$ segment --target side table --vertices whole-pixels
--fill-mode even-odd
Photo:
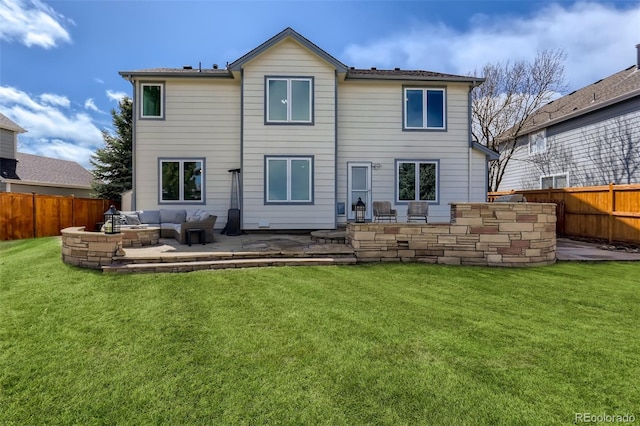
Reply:
[[[198,241],[202,243],[202,245],[206,245],[205,236],[205,230],[200,228],[191,228],[193,229],[188,229],[184,232],[186,232],[186,239],[188,246],[191,246],[192,242],[192,235],[197,233],[198,237]]]

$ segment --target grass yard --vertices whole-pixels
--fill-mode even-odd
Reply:
[[[632,414],[640,423],[640,263],[564,263],[535,269],[503,269],[394,264],[336,267],[290,267],[169,274],[114,276],[67,266],[61,262],[59,238],[0,243],[0,424],[266,424],[506,424],[573,424],[576,413],[617,415]]]

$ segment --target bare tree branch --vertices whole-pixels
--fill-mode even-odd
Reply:
[[[563,63],[566,56],[562,50],[552,51],[545,50],[538,53],[532,62],[522,61],[486,64],[481,71],[486,81],[472,92],[473,137],[480,143],[501,153],[500,159],[491,163],[489,173],[489,186],[491,191],[496,191],[501,182],[508,164],[516,148],[516,141],[522,134],[523,129],[534,125],[536,111],[566,89]]]

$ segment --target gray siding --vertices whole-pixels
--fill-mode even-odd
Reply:
[[[612,111],[629,111],[629,105],[635,105],[635,110],[624,114],[611,116],[611,111],[603,111],[595,116],[583,117],[579,121],[563,123],[549,128],[547,134],[547,152],[530,156],[527,143],[520,144],[510,162],[500,186],[499,190],[524,189],[539,189],[541,176],[568,174],[569,186],[588,186],[612,183],[624,184],[640,182],[640,103],[626,103],[621,107]]]
[[[446,85],[447,131],[403,131],[403,82],[348,80],[338,85],[338,202],[347,202],[347,162],[370,162],[380,166],[372,171],[372,201],[391,201],[397,210],[401,221],[405,219],[406,203],[396,203],[395,160],[435,160],[439,162],[439,199],[437,204],[430,205],[430,221],[439,222],[449,221],[450,215],[449,203],[456,202],[484,200],[487,191],[483,184],[469,188],[470,182],[479,177],[484,183],[485,155],[474,155],[469,147],[468,126],[468,84],[451,84]],[[340,216],[340,222],[346,221],[346,216]],[[434,87],[444,87],[438,84]]]
[[[166,79],[165,84],[166,107],[164,120],[137,120],[135,128],[136,132],[135,181],[135,209],[181,208],[201,208],[218,216],[215,228],[222,228],[226,223],[231,181],[229,170],[240,166],[240,85],[237,80],[223,79]],[[159,203],[159,158],[205,158],[205,205],[192,206],[169,205],[165,207]]]
[[[17,144],[17,140],[16,133],[12,131],[5,129],[0,129],[0,157],[3,158],[16,159]]]
[[[242,208],[243,229],[331,229],[335,227],[335,69],[313,53],[293,40],[286,39],[247,63],[244,67],[243,141],[242,164],[243,199]],[[284,204],[265,204],[265,155],[280,156],[312,156],[314,160],[314,196],[312,205]],[[301,77],[308,76],[314,78],[314,110],[313,125],[281,125],[265,124],[265,76]]]

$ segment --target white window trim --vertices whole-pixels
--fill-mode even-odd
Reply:
[[[403,128],[409,130],[446,130],[447,126],[446,103],[446,89],[437,87],[403,87],[403,108],[404,112],[403,117]],[[419,127],[410,127],[407,123],[408,118],[407,109],[407,90],[418,90],[422,91],[423,126]],[[442,114],[443,112],[443,123],[442,127],[429,127],[427,117],[427,91],[439,91],[443,93]]]
[[[548,178],[552,178],[553,180],[553,184],[552,188],[559,188],[556,184],[556,179],[559,177],[565,177],[567,183],[566,187],[570,187],[569,174],[568,172],[563,172],[565,173],[559,173],[557,174],[540,176],[540,189],[548,189],[543,187],[542,183],[543,179]]]
[[[411,201],[425,201],[431,204],[439,204],[439,180],[440,164],[439,160],[396,160],[395,169],[395,199],[396,204],[406,204]],[[400,193],[399,189],[400,179],[400,165],[408,163],[416,165],[416,171],[419,171],[419,164],[434,164],[436,168],[435,173],[436,178],[435,187],[435,200],[420,200],[419,192],[420,178],[419,172],[415,174],[414,186],[416,197],[414,200],[399,200]]]
[[[313,204],[314,200],[313,187],[314,189],[313,176],[313,156],[265,156],[265,186],[264,193],[265,204]],[[291,160],[306,160],[309,165],[309,198],[305,200],[291,200]],[[269,199],[269,161],[286,160],[287,164],[286,200],[273,200]]]
[[[205,181],[206,175],[205,158],[161,158],[159,161],[159,192],[158,197],[159,204],[205,204]],[[201,200],[185,200],[184,195],[184,162],[201,162],[202,165],[201,170]],[[180,163],[179,172],[179,200],[164,200],[163,197],[162,167],[163,163]]]
[[[547,148],[547,145],[546,130],[542,130],[537,132],[529,134],[528,149],[529,155],[533,155],[540,154],[546,152]],[[534,151],[531,147],[536,145],[532,145],[532,142],[536,136],[542,134],[542,139],[544,143],[544,147],[540,150],[538,150]]]
[[[266,93],[265,114],[265,122],[271,124],[296,123],[310,124],[313,123],[313,92],[314,82],[312,77],[266,77],[265,91]],[[292,118],[291,85],[292,81],[305,81],[309,82],[309,120],[293,120]],[[274,120],[269,118],[270,93],[269,86],[270,81],[287,81],[287,97],[286,101],[287,111],[287,116],[286,120]]]
[[[145,119],[163,119],[165,111],[164,100],[164,84],[159,82],[140,82],[140,118]],[[144,115],[144,88],[147,87],[156,87],[154,86],[160,87],[160,115]]]

